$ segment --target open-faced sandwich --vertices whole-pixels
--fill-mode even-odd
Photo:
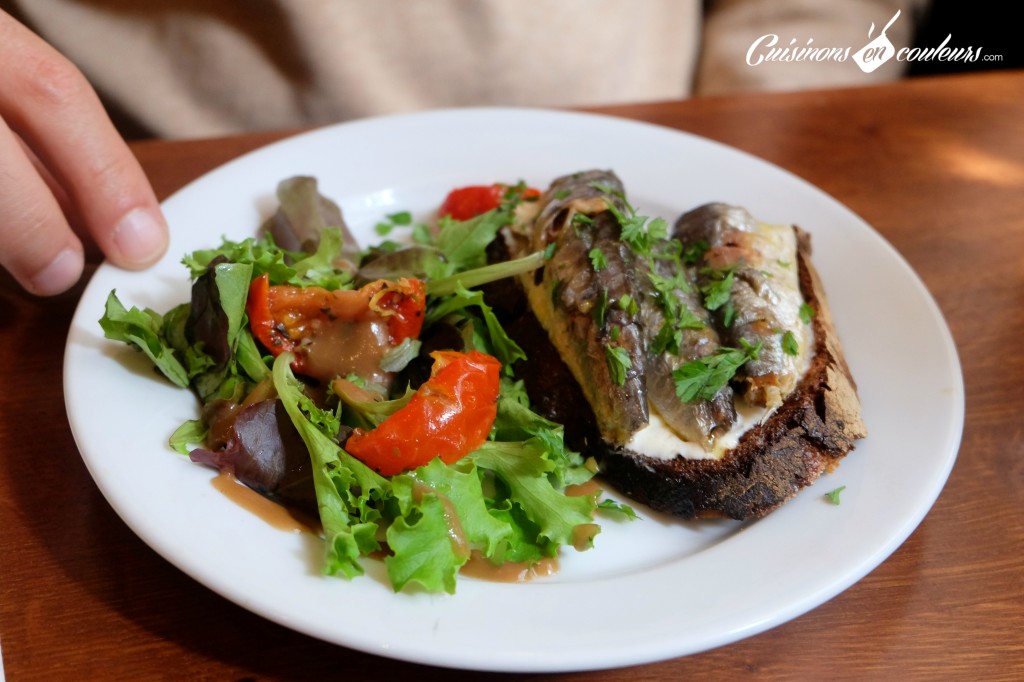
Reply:
[[[684,214],[673,224],[637,215],[627,200],[621,181],[610,171],[588,171],[557,178],[534,206],[503,233],[504,241],[491,250],[500,258],[541,251],[547,256],[543,267],[517,278],[527,305],[515,305],[515,292],[500,292],[509,329],[531,360],[515,370],[523,378],[537,410],[565,426],[568,443],[599,458],[601,477],[635,500],[685,518],[719,516],[741,519],[765,515],[832,468],[866,435],[854,380],[845,361],[820,280],[812,264],[810,236],[795,226],[764,224],[739,207],[712,202]]]

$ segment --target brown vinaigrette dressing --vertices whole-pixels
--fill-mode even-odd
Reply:
[[[499,565],[495,565],[476,550],[473,550],[469,559],[460,569],[460,574],[474,578],[494,582],[507,582],[520,583],[529,581],[536,577],[541,577],[553,575],[559,570],[558,557],[546,557],[535,563],[531,564],[527,562],[506,562]]]
[[[468,558],[460,569],[460,573],[469,577],[494,582],[526,582],[536,577],[550,576],[558,572],[559,565],[556,557],[546,557],[535,563],[523,562],[505,562],[499,565],[493,563],[478,550],[470,550],[460,521],[450,500],[425,484],[416,481],[413,488],[413,496],[418,502],[425,494],[434,494],[443,502],[445,510],[445,518],[449,528],[449,537],[456,555]],[[582,524],[575,529],[574,540],[577,549],[582,549],[589,545],[590,540],[596,532],[596,524]]]
[[[323,381],[354,374],[376,383],[383,383],[387,374],[380,369],[381,359],[391,347],[390,338],[386,321],[374,320],[358,321],[335,320],[329,323],[322,324],[310,338],[307,346],[304,373]]]
[[[270,500],[242,483],[231,472],[221,471],[212,481],[215,488],[233,502],[256,516],[276,529],[294,533],[310,532],[320,534],[319,522]]]
[[[597,480],[593,478],[583,483],[570,485],[566,486],[565,491],[565,496],[589,496],[596,495],[602,492],[603,488]]]
[[[427,494],[434,494],[443,502],[449,531],[449,538],[457,555],[467,557],[467,561],[460,569],[460,574],[473,578],[492,582],[521,583],[540,577],[553,575],[559,571],[558,557],[546,557],[534,563],[524,562],[506,562],[497,566],[476,550],[470,551],[461,523],[450,500],[423,483],[416,482],[413,489],[414,497],[418,500]],[[229,471],[221,471],[212,481],[215,488],[233,502],[278,530],[294,533],[308,532],[320,535],[321,530],[319,522],[269,499],[243,484]],[[581,524],[574,531],[574,544],[579,551],[588,546],[597,528],[596,524]],[[379,560],[387,556],[387,551],[383,550],[370,556]],[[575,494],[590,494],[588,484],[582,484],[579,488],[587,488],[589,492],[578,492]]]

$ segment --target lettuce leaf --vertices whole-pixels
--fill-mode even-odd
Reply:
[[[483,488],[481,471],[472,460],[468,461],[462,460],[449,466],[437,459],[413,472],[412,477],[448,499],[456,512],[467,542],[481,550],[484,556],[493,557],[500,550],[502,543],[508,543],[512,534],[512,529],[491,514]]]
[[[193,388],[203,401],[221,398],[239,401],[260,381],[271,380],[279,400],[309,453],[312,478],[325,541],[323,572],[348,578],[363,574],[362,558],[386,550],[384,564],[395,591],[417,586],[429,592],[454,592],[458,572],[473,553],[498,564],[506,561],[531,562],[556,555],[564,544],[582,549],[598,530],[593,521],[599,506],[596,495],[566,496],[564,487],[589,480],[593,474],[580,455],[565,448],[561,427],[532,412],[522,384],[503,377],[496,422],[485,445],[450,466],[437,459],[418,469],[387,479],[347,453],[339,443],[342,424],[371,429],[407,402],[413,391],[395,400],[362,403],[340,394],[336,410],[322,408],[305,393],[305,385],[292,374],[290,353],[272,360],[262,355],[248,327],[245,305],[251,280],[266,272],[272,284],[315,285],[330,289],[352,286],[354,272],[337,257],[352,252],[342,228],[328,227],[331,214],[303,182],[286,218],[311,217],[319,237],[313,250],[297,251],[278,247],[271,235],[235,242],[225,239],[219,248],[193,252],[182,259],[195,281],[191,302],[175,307],[162,316],[152,310],[126,309],[111,291],[101,324],[107,336],[141,349],[175,385]],[[510,219],[509,211],[500,209],[467,221],[441,220],[441,230],[415,263],[433,278],[445,278],[441,290],[432,291],[427,323],[455,319],[472,346],[496,356],[507,369],[526,354],[505,332],[481,292],[463,287],[462,272],[483,282],[509,273],[486,265],[486,246]],[[206,437],[202,421],[190,420],[171,435],[170,446],[181,453]],[[541,254],[514,263],[515,272],[538,267]],[[396,366],[408,358],[396,353]]]
[[[475,349],[496,356],[508,372],[515,361],[526,359],[526,355],[519,345],[507,335],[492,309],[485,301],[483,292],[478,290],[469,290],[457,284],[454,295],[444,299],[429,310],[425,323],[429,325],[453,313],[459,313],[475,321],[474,330],[476,334]],[[483,324],[479,324],[477,318],[468,312],[468,308],[475,308],[479,311]]]
[[[150,309],[140,309],[133,306],[130,310],[125,308],[116,295],[116,291],[111,291],[106,302],[104,315],[99,322],[106,338],[123,342],[145,353],[153,363],[170,381],[183,388],[189,386],[189,374],[162,333],[164,321],[163,316]]]
[[[531,412],[519,412],[525,419],[518,432],[535,431],[539,434],[520,442],[489,442],[452,465],[447,465],[436,459],[417,470],[386,479],[352,457],[332,438],[332,427],[324,428],[332,414],[314,406],[290,370],[291,355],[286,353],[274,360],[273,379],[278,395],[310,452],[314,483],[326,541],[325,573],[350,577],[363,573],[359,558],[380,549],[377,538],[384,536],[390,553],[384,560],[389,579],[397,592],[415,583],[430,592],[454,592],[457,573],[474,549],[498,565],[506,560],[531,562],[556,554],[561,546],[578,544],[579,526],[594,534],[593,517],[598,505],[594,496],[565,496],[561,482],[590,476],[577,455],[574,461],[561,444],[561,433]]]
[[[348,454],[305,415],[300,406],[309,404],[299,382],[291,372],[292,353],[284,353],[276,358],[273,367],[273,381],[279,397],[310,453],[319,513],[325,536],[325,573],[351,578],[365,572],[357,560],[362,556],[378,549],[377,533],[379,514],[374,503],[390,496],[390,483]]]
[[[454,593],[458,568],[468,560],[469,549],[452,542],[452,522],[447,500],[433,490],[422,491],[410,476],[399,476],[392,479],[393,490],[403,513],[392,521],[386,532],[388,546],[392,553],[384,559],[389,579],[395,591],[400,591],[411,583],[417,583],[428,591]]]
[[[548,451],[541,440],[537,438],[521,442],[502,442],[488,441],[479,449],[467,456],[479,467],[492,471],[509,489],[508,499],[520,507],[529,519],[538,526],[538,536],[556,545],[574,545],[576,541],[574,533],[576,526],[583,524],[592,524],[596,503],[593,496],[567,496],[553,484],[548,475],[556,470],[557,466],[548,456]]]
[[[192,279],[202,276],[213,262],[220,258],[232,263],[252,266],[251,279],[266,273],[271,285],[288,284],[295,286],[319,286],[328,289],[350,288],[354,277],[347,269],[335,267],[335,262],[344,239],[339,229],[329,228],[322,233],[316,251],[309,253],[301,251],[290,251],[276,245],[271,234],[265,234],[261,239],[249,238],[236,242],[223,237],[221,246],[214,249],[198,250],[185,256],[181,262],[189,269]]]
[[[447,263],[447,274],[480,267],[486,265],[486,248],[494,239],[499,229],[511,221],[511,212],[496,209],[464,221],[455,220],[448,216],[441,218],[435,244],[444,253]],[[439,272],[434,276],[441,276]]]

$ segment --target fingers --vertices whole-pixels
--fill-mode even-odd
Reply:
[[[112,125],[96,95],[78,70],[48,45],[4,13],[0,12],[0,73],[0,233],[0,262],[29,290],[42,295],[56,294],[74,284],[82,270],[82,245],[72,232],[71,224],[80,225],[82,231],[93,239],[114,264],[133,269],[150,265],[162,255],[167,246],[167,229],[154,194],[138,163]],[[29,150],[22,149],[19,136]]]
[[[52,295],[62,292],[74,284],[81,275],[84,262],[82,244],[68,227],[58,202],[38,173],[12,132],[0,120],[0,178],[4,179],[0,191],[0,263],[30,292],[40,295]]]

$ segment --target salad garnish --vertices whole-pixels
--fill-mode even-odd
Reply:
[[[460,188],[445,198],[437,223],[431,228],[399,210],[381,219],[377,234],[394,238],[406,231],[409,243],[388,240],[365,250],[355,243],[336,204],[320,195],[314,178],[296,177],[279,183],[279,208],[257,236],[190,253],[182,259],[193,281],[190,299],[162,313],[125,305],[112,290],[100,323],[107,337],[136,347],[171,383],[195,392],[200,413],[170,436],[170,447],[197,462],[227,472],[266,497],[319,518],[325,547],[323,572],[348,578],[364,573],[364,561],[382,558],[393,589],[454,593],[459,569],[471,562],[539,566],[567,547],[587,549],[600,529],[595,518],[608,513],[631,519],[636,514],[590,485],[596,466],[565,446],[561,426],[536,414],[515,374],[516,363],[527,360],[521,348],[506,334],[482,287],[493,281],[543,266],[545,253],[489,265],[485,252],[502,227],[511,223],[539,194],[522,183]]]

